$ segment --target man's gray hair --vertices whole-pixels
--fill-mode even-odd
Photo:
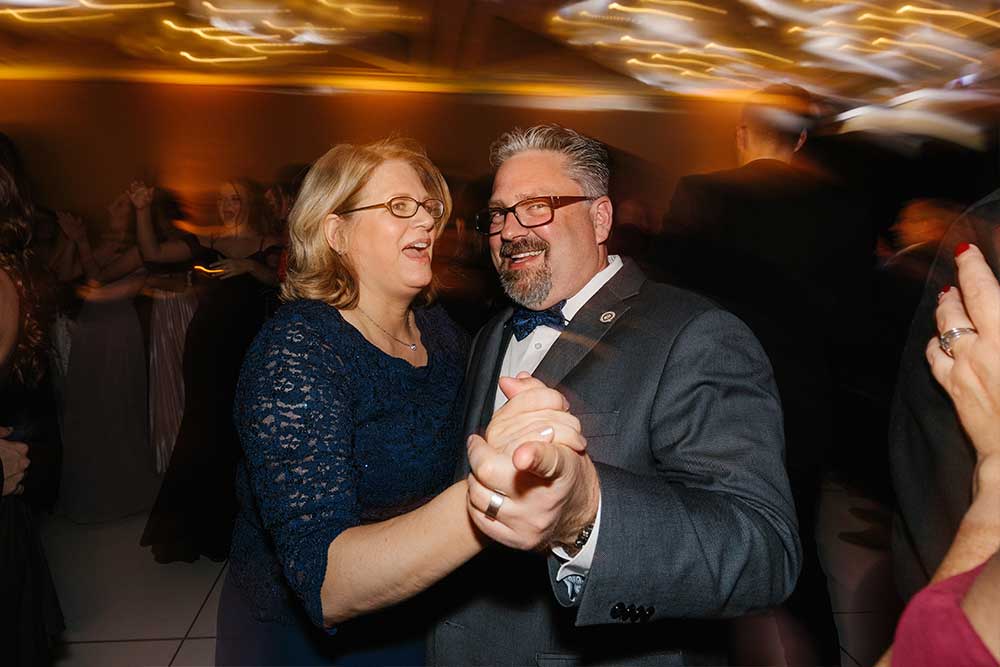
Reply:
[[[604,145],[598,141],[567,128],[554,124],[544,124],[525,129],[516,128],[501,135],[492,145],[490,151],[490,163],[496,171],[505,161],[519,153],[532,150],[551,151],[559,153],[565,156],[570,177],[580,185],[586,195],[592,197],[600,197],[608,194],[610,172],[608,152]]]

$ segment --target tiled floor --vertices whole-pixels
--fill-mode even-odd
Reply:
[[[43,523],[42,534],[67,624],[56,667],[113,667],[168,666],[206,667],[214,665],[216,614],[224,566],[204,559],[191,563],[158,564],[153,559],[151,552],[138,544],[146,519],[143,515],[94,526],[80,526],[58,517],[50,517]]]
[[[43,536],[68,626],[56,667],[132,667],[161,666],[208,667],[214,665],[216,614],[225,566],[204,559],[194,563],[157,564],[148,550],[137,545],[147,517],[139,516],[96,526],[78,526],[56,516],[43,522]],[[821,506],[821,544],[842,646],[842,667],[859,667],[873,664],[888,645],[899,609],[893,590],[887,552],[853,545],[837,538],[841,531],[859,531],[872,526],[850,512],[852,508],[877,509],[877,505],[833,483],[825,486]]]

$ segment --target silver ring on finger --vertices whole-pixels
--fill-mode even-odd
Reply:
[[[942,333],[939,337],[939,346],[942,351],[950,357],[954,358],[953,347],[955,341],[962,336],[968,334],[979,333],[974,327],[959,327],[952,328]]]
[[[493,491],[491,495],[489,504],[484,513],[485,513],[486,517],[492,520],[496,520],[498,514],[506,498],[503,494]]]

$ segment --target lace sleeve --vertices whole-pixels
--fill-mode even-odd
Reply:
[[[353,448],[354,423],[349,380],[344,360],[311,324],[300,317],[268,324],[249,351],[242,370],[236,405],[236,420],[254,494],[264,526],[272,537],[285,577],[315,625],[323,627],[320,591],[325,575],[328,546],[340,532],[359,523]]]

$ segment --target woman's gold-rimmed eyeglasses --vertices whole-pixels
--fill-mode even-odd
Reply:
[[[398,218],[407,219],[415,216],[419,208],[423,207],[435,220],[439,219],[444,215],[445,205],[441,200],[430,198],[420,201],[408,196],[394,197],[383,203],[365,206],[343,211],[334,212],[340,215],[345,215],[350,213],[381,208],[388,210],[391,215]]]

